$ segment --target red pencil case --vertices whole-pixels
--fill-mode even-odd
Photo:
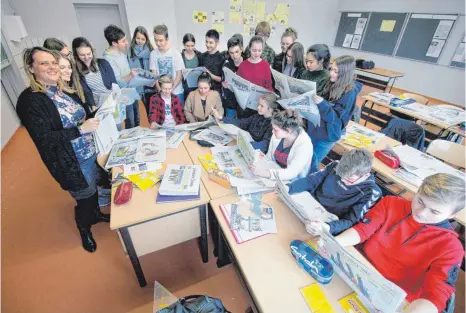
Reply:
[[[119,205],[125,204],[126,203],[131,199],[132,195],[133,186],[132,182],[122,182],[117,188],[114,199],[114,204]]]
[[[399,167],[400,165],[400,161],[399,157],[395,154],[388,150],[377,150],[374,155],[374,156],[388,166],[395,169]]]

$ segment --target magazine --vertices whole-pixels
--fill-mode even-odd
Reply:
[[[166,169],[158,192],[162,195],[197,195],[199,191],[200,185],[201,165],[179,165],[169,164]]]
[[[94,137],[99,153],[104,154],[109,153],[113,146],[117,141],[119,134],[115,123],[112,114],[106,114],[100,121],[99,126],[94,133]]]
[[[394,313],[402,303],[407,294],[399,287],[382,276],[374,270],[364,265],[348,252],[329,234],[323,233],[320,239],[323,247],[318,250],[332,263],[335,272],[357,293],[358,297],[370,312],[374,313],[378,310],[384,313]]]
[[[177,149],[183,140],[188,132],[186,131],[178,131],[170,129],[166,129],[166,136],[167,148],[170,149]]]
[[[227,135],[222,131],[216,130],[217,129],[211,127],[210,129],[205,129],[203,130],[199,133],[192,137],[192,139],[199,140],[203,140],[211,143],[216,146],[222,146],[226,145],[232,141],[234,140],[231,136]]]
[[[312,90],[303,94],[295,96],[296,97],[283,99],[277,101],[283,108],[296,110],[302,117],[308,120],[316,126],[320,126],[320,115],[319,110],[315,102],[313,101],[312,96],[316,94],[316,90]]]
[[[166,142],[164,137],[150,137],[146,138],[139,138],[137,148],[137,153],[135,159],[138,162],[162,162],[166,161]]]
[[[273,77],[275,81],[275,88],[279,91],[281,99],[288,99],[293,98],[298,96],[312,91],[316,92],[316,83],[312,81],[305,80],[301,80],[288,76],[277,71],[273,69],[271,69]]]

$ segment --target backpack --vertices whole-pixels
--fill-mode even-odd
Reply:
[[[367,61],[363,59],[357,59],[356,62],[356,67],[362,69],[373,69],[375,67],[375,63],[372,61]]]
[[[221,300],[214,298],[209,297],[205,295],[192,295],[180,299],[169,307],[157,311],[157,313],[230,313],[222,304]]]

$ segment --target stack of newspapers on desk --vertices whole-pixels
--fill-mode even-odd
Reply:
[[[162,203],[184,201],[200,200],[200,185],[201,165],[181,165],[169,164],[166,169],[158,192],[156,203]]]

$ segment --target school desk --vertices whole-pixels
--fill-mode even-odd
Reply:
[[[391,92],[393,86],[397,78],[400,78],[404,76],[404,73],[398,72],[393,71],[381,68],[363,69],[357,68],[356,71],[357,76],[357,80],[365,85],[379,89],[385,92]],[[378,78],[373,78],[374,75]]]
[[[112,196],[110,229],[119,231],[141,288],[147,284],[139,261],[139,257],[185,241],[200,237],[200,252],[204,263],[208,262],[207,219],[207,205],[210,199],[202,182],[200,186],[200,200],[195,201],[177,202],[161,204],[156,204],[156,199],[160,183],[143,192],[134,187],[130,202],[118,206],[113,203],[116,188],[112,188]],[[177,149],[167,149],[166,162],[170,164],[193,164],[184,145],[180,145]],[[113,175],[123,170],[116,166],[113,170]]]
[[[243,243],[237,244],[219,207],[223,204],[230,204],[239,201],[239,197],[232,195],[209,202],[218,221],[219,232],[226,239],[227,247],[220,243],[219,253],[224,253],[223,248],[228,249],[233,263],[242,282],[250,297],[251,304],[255,312],[278,313],[288,312],[299,313],[309,313],[310,310],[300,292],[301,288],[317,282],[308,274],[299,268],[291,254],[289,245],[292,240],[298,239],[306,241],[313,238],[306,231],[304,225],[296,216],[279,198],[274,192],[265,195],[263,201],[274,209],[278,233],[266,235]],[[319,285],[336,313],[343,313],[344,311],[337,301],[352,293],[351,288],[335,273],[331,282],[327,285]],[[373,268],[367,260],[353,247],[346,249],[364,264]]]

